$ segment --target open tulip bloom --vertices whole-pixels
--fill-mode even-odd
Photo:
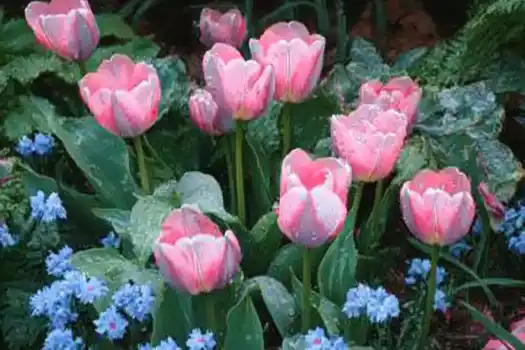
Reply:
[[[93,51],[97,46],[99,42],[99,30],[94,16],[87,0],[53,0],[49,3],[35,1],[31,2],[25,9],[25,17],[28,24],[34,32],[37,42],[47,49],[68,60],[73,61],[83,61],[90,57]]]
[[[239,244],[233,232],[229,230],[223,235],[217,225],[197,209],[190,206],[185,206],[175,210],[163,221],[161,233],[154,245],[154,255],[158,266],[166,281],[174,288],[180,291],[195,295],[223,288],[229,283],[238,271],[242,255]]]
[[[405,141],[407,125],[407,119],[404,114],[391,110],[383,111],[378,105],[362,105],[349,115],[336,115],[332,117],[331,124],[332,145],[336,154],[351,165],[354,178],[360,181],[371,182],[383,179],[390,175],[401,152]]]
[[[244,18],[238,9],[232,9],[224,13],[208,8],[204,8],[201,13],[199,25],[200,31],[200,41],[205,45],[210,47],[216,43],[223,43],[240,48],[246,36],[246,23]]]

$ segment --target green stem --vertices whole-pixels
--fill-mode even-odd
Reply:
[[[436,279],[437,265],[439,257],[440,250],[440,246],[436,245],[433,245],[431,255],[431,267],[429,276],[427,284],[428,284],[426,304],[424,312],[423,325],[419,339],[419,349],[423,349],[430,327],[431,319],[432,318],[434,301],[436,288]]]
[[[310,322],[311,302],[310,304],[311,296],[311,259],[309,249],[305,247],[303,253],[302,260],[303,258],[303,273],[302,280],[303,284],[302,303],[302,333],[306,333],[310,326]]]
[[[234,152],[231,142],[231,138],[228,136],[223,136],[222,140],[224,145],[223,144],[226,159],[228,175],[228,180],[230,199],[230,209],[232,213],[236,213],[235,177],[234,166],[232,155]]]
[[[351,208],[349,214],[353,216],[354,218],[354,223],[357,222],[355,218],[357,214],[360,204],[364,187],[364,183],[362,182],[358,182],[356,186],[356,189],[353,197],[354,197]]]
[[[246,216],[245,217],[244,186],[243,161],[243,154],[244,132],[242,121],[236,121],[235,140],[235,164],[236,168],[235,179],[236,180],[237,212],[239,218],[242,224],[245,224]]]
[[[369,220],[371,220],[370,224],[372,225],[370,233],[371,233],[371,237],[367,245],[367,247],[373,248],[371,247],[376,244],[377,236],[378,232],[377,232],[377,226],[378,220],[375,219],[378,218],[378,210],[380,209],[383,196],[384,182],[383,180],[378,180],[376,183],[374,198],[374,201],[372,209]]]
[[[206,301],[206,313],[207,325],[213,332],[217,332],[218,331],[217,324],[217,320],[215,306],[215,299],[212,293],[204,296]]]
[[[282,112],[281,116],[282,134],[282,144],[283,158],[288,154],[291,149],[292,139],[292,132],[291,109],[291,104],[285,103]]]
[[[78,66],[82,77],[84,77],[88,72],[84,61],[77,61]]]
[[[146,165],[144,152],[142,144],[141,136],[136,136],[133,140],[134,145],[136,153],[137,163],[139,171],[139,175],[141,186],[146,193],[150,195],[150,190],[149,177]]]

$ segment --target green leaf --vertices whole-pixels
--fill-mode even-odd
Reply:
[[[458,303],[467,309],[475,320],[479,322],[489,331],[493,334],[499,339],[508,343],[517,350],[525,350],[525,345],[518,339],[512,334],[507,331],[502,327],[493,321],[494,320],[489,319],[474,307],[468,303],[460,300]]]
[[[429,48],[423,47],[412,49],[408,51],[403,53],[397,58],[395,62],[392,66],[392,69],[400,71],[407,70],[417,63],[427,52]]]
[[[77,82],[80,77],[80,72],[77,67],[69,62],[65,61],[58,56],[48,51],[41,53],[34,53],[27,55],[18,57],[14,60],[12,60],[1,68],[1,71],[8,77],[24,85],[27,85],[31,83],[44,73],[55,73],[67,82],[72,84]]]
[[[265,350],[264,344],[263,329],[256,310],[250,297],[249,296],[245,296],[227,312],[227,330],[224,347],[225,349],[238,350],[243,350],[247,349],[254,350]]]
[[[248,235],[238,235],[243,253],[243,259],[242,264],[244,273],[248,275],[257,275],[265,272],[272,258],[279,248],[283,237],[277,224],[277,217],[275,213],[269,212],[260,218],[250,231]]]
[[[133,193],[137,191],[137,186],[130,171],[128,150],[125,142],[120,138],[111,134],[97,124],[94,118],[90,117],[76,118],[62,118],[56,115],[54,108],[47,100],[35,97],[30,97],[25,102],[31,107],[33,117],[39,125],[47,125],[60,140],[71,157],[83,172],[95,190],[99,194],[113,207],[124,209],[130,208],[135,201]]]
[[[129,56],[135,61],[143,61],[155,57],[161,48],[149,38],[137,37],[124,44],[105,47],[100,47],[95,50],[90,58],[86,62],[86,69],[89,71],[95,71],[96,69],[104,59],[109,59],[112,55],[117,53]]]
[[[341,308],[312,290],[310,296],[310,304],[321,319],[328,334],[332,336],[336,336],[340,334],[341,328]],[[296,276],[292,274],[292,285],[297,303],[302,308],[302,297],[304,288],[302,283]]]
[[[265,154],[262,146],[253,139],[246,138],[246,151],[248,168],[247,169],[251,176],[251,196],[248,197],[249,201],[248,205],[250,206],[250,217],[258,218],[263,214],[271,210],[273,204],[270,183],[272,179],[271,174],[270,163],[271,161],[269,155]]]
[[[354,240],[355,215],[348,215],[342,230],[330,246],[321,263],[318,270],[318,284],[321,295],[327,298],[338,305],[343,305],[345,301],[347,290],[356,284],[355,279],[358,255]]]
[[[131,212],[127,210],[98,208],[93,208],[92,211],[96,216],[102,219],[111,224],[115,232],[120,235],[129,235],[128,231],[130,227],[130,218]]]
[[[332,154],[332,144],[330,136],[319,140],[314,148],[313,152],[316,156],[323,157],[330,157]]]
[[[513,287],[519,288],[525,286],[525,281],[518,280],[506,278],[484,278],[479,280],[481,282],[475,281],[467,282],[463,284],[452,289],[449,293],[451,295],[455,295],[461,291],[473,288],[480,288],[483,286],[493,285],[501,287],[515,288]]]
[[[177,344],[184,344],[193,326],[194,318],[192,304],[192,297],[188,294],[180,293],[168,286],[164,286],[158,296],[156,302],[156,308],[153,314],[153,328],[151,336],[151,342],[153,346],[158,346],[161,341],[165,340],[169,337],[173,338]]]
[[[396,170],[397,174],[395,178],[395,181],[400,184],[412,178],[420,170],[428,166],[429,162],[429,156],[427,153],[427,145],[424,138],[418,135],[414,135],[408,139],[396,163]]]
[[[274,101],[270,105],[265,115],[253,120],[246,124],[246,138],[260,145],[264,148],[264,153],[268,155],[272,155],[280,149],[280,133],[278,125],[278,118],[281,112],[282,104]]]
[[[184,62],[179,58],[175,56],[153,59],[148,61],[156,70],[161,84],[161,100],[158,115],[158,119],[162,118],[171,108],[173,108],[185,115],[187,115],[187,104],[189,89],[189,82]]]
[[[91,277],[95,277],[104,279],[109,289],[109,293],[103,298],[95,303],[96,308],[100,312],[104,310],[110,305],[112,294],[119,288],[130,280],[140,284],[148,284],[157,291],[162,281],[156,270],[144,269],[136,265],[119,254],[118,251],[112,248],[93,248],[74,253],[72,258],[71,263],[82,272]]]
[[[127,24],[122,16],[116,14],[108,13],[98,14],[96,17],[97,24],[100,32],[101,37],[113,36],[119,39],[132,39],[136,36],[131,27]]]
[[[275,279],[267,276],[259,276],[246,281],[246,285],[255,284],[260,292],[267,309],[281,336],[284,337],[292,333],[294,325],[298,319],[299,315],[297,311],[295,301],[292,295],[287,290],[285,286]]]
[[[367,40],[360,37],[357,37],[352,40],[352,43],[349,55],[352,62],[359,63],[367,65],[370,69],[374,69],[375,67],[383,65],[383,60],[372,42]]]
[[[27,24],[26,19],[23,18],[19,19],[14,19],[2,24],[0,28],[0,51],[3,54],[23,54],[34,50],[36,43],[34,34]],[[16,40],[12,39],[16,38]]]

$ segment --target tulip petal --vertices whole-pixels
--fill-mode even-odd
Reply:
[[[281,170],[280,187],[280,191],[281,195],[287,192],[289,188],[296,186],[294,183],[290,183],[289,179],[289,175],[294,174],[299,172],[301,168],[308,164],[312,161],[311,157],[303,150],[298,148],[293,150],[289,153],[285,157],[282,162]]]
[[[190,115],[191,120],[204,132],[211,135],[218,135],[222,134],[222,130],[218,129],[215,124],[217,120],[218,112],[218,106],[209,92],[203,89],[197,89],[190,97],[188,105],[189,105]]]
[[[205,215],[198,210],[184,205],[182,208],[173,210],[164,220],[162,224],[161,234],[158,242],[170,244],[175,244],[180,239],[184,237],[191,237],[203,233],[220,238],[222,235],[217,225]]]
[[[201,292],[198,270],[198,266],[192,250],[186,250],[184,245],[181,246],[165,244],[156,244],[155,247],[154,252],[156,263],[167,282],[174,288],[180,291],[188,293],[195,296]]]
[[[275,79],[272,66],[266,66],[263,72],[253,85],[246,90],[245,91],[245,95],[242,102],[242,105],[246,111],[246,112],[238,114],[237,119],[246,120],[250,120],[264,113],[268,107],[273,98],[275,85]],[[259,71],[257,71],[256,75],[258,75]],[[257,61],[250,61],[255,63]]]
[[[434,201],[429,202],[425,201],[421,195],[417,192],[412,191],[405,182],[400,192],[400,199],[403,217],[403,219],[410,232],[423,242],[427,244],[432,244],[436,243],[436,219],[437,214],[436,209],[434,206]]]
[[[295,102],[300,102],[309,96],[317,84],[320,76],[323,64],[325,44],[325,40],[323,36],[317,35],[319,39],[315,41],[310,45],[308,54],[303,57],[294,72],[291,81],[291,94]]]

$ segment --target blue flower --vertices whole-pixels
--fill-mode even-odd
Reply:
[[[306,350],[327,350],[332,348],[332,343],[326,336],[324,329],[318,327],[313,330],[309,330],[305,337],[306,346],[307,346]]]
[[[116,232],[111,231],[107,236],[102,239],[101,238],[101,243],[104,247],[109,248],[113,248],[118,249],[120,246],[121,241],[120,240],[119,236],[114,233]]]
[[[181,349],[171,337],[170,337],[165,340],[161,341],[161,343],[157,346],[152,349],[154,350],[181,350]]]
[[[153,347],[149,344],[145,343],[147,344],[141,344],[139,345],[137,350],[153,350]]]
[[[367,285],[360,284],[356,287],[350,289],[347,293],[346,297],[346,301],[343,307],[342,311],[350,318],[355,318],[360,316],[365,308],[370,298],[372,291]]]
[[[75,350],[83,348],[83,343],[80,337],[74,338],[71,329],[54,329],[48,334],[43,346],[41,350]]]
[[[61,277],[68,271],[72,270],[73,268],[70,262],[73,252],[73,251],[70,247],[66,245],[57,252],[59,253],[51,253],[47,256],[45,261],[46,267],[48,274],[52,275],[56,277]]]
[[[341,337],[336,337],[332,339],[331,350],[347,350],[349,349],[347,344],[345,343],[343,338]]]
[[[105,335],[111,340],[122,339],[125,335],[128,324],[128,322],[117,310],[115,306],[111,306],[100,314],[98,319],[93,322],[96,327],[96,331],[98,334]]]
[[[475,236],[479,236],[482,230],[482,223],[479,217],[476,217],[476,218],[472,227],[472,232],[474,235]]]
[[[83,304],[91,304],[97,300],[101,298],[107,294],[109,290],[103,281],[97,278],[93,277],[88,278],[83,274],[77,270],[73,270],[65,273],[64,278],[64,283],[68,283],[69,287],[76,298]]]
[[[33,144],[34,152],[39,155],[45,155],[49,153],[53,150],[55,143],[54,139],[52,135],[41,134],[40,132],[35,135]]]
[[[204,334],[202,333],[200,329],[193,329],[189,336],[189,338],[186,343],[188,350],[210,350],[214,349],[217,344],[215,340],[212,332],[208,331]]]
[[[423,259],[415,258],[410,261],[410,264],[406,275],[405,282],[408,285],[412,285],[419,281],[425,281],[429,272],[431,267],[431,262],[427,259]],[[448,274],[446,270],[442,267],[438,266],[436,273],[436,282],[438,286],[442,284],[445,280]]]
[[[508,246],[509,250],[513,251],[518,254],[520,255],[524,255],[525,253],[525,231],[522,231],[519,235],[515,236],[509,238],[508,242]]]
[[[43,316],[48,318],[53,329],[54,328],[65,328],[68,323],[76,321],[78,314],[71,309],[72,297],[73,291],[70,284],[62,280],[53,282],[51,285],[44,287],[35,293],[30,299],[31,316]]]
[[[446,295],[441,289],[437,289],[434,296],[434,302],[433,306],[434,310],[439,310],[444,313],[445,313],[448,308],[451,305],[447,302],[447,298]]]
[[[450,254],[457,258],[458,258],[464,253],[469,252],[472,248],[469,244],[463,241],[459,241],[449,247]]]
[[[31,215],[34,219],[41,220],[44,222],[49,223],[53,222],[58,219],[66,219],[67,215],[66,211],[62,204],[62,202],[57,193],[52,192],[46,200],[45,195],[42,191],[38,191],[36,195],[30,197]]]
[[[373,323],[383,323],[387,321],[392,318],[398,317],[400,312],[399,303],[398,298],[394,295],[387,292],[382,286],[373,291],[369,300],[366,307],[366,313],[369,319]]]
[[[5,223],[4,223],[0,225],[0,245],[4,248],[12,246],[16,244],[17,240],[10,234],[9,229]]]
[[[155,300],[152,288],[148,285],[142,285],[126,283],[113,295],[112,299],[115,306],[124,310],[125,313],[132,318],[142,322],[148,317],[152,310]]]
[[[27,156],[31,155],[34,151],[34,145],[32,140],[26,136],[24,135],[19,139],[16,147],[16,151],[23,156]]]

